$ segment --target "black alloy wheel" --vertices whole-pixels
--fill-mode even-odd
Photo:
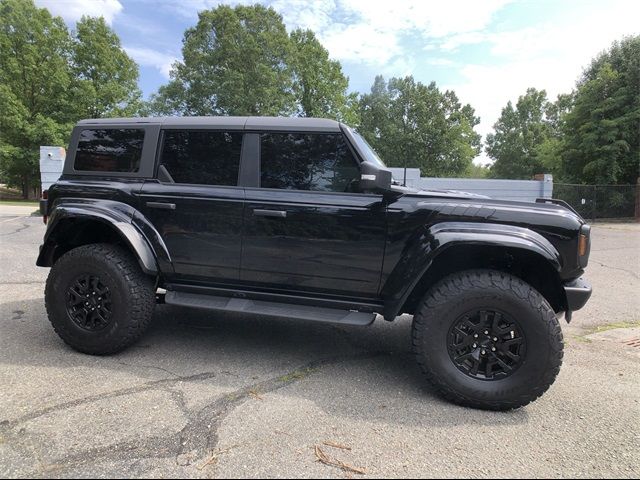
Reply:
[[[98,275],[83,274],[77,277],[69,286],[66,293],[66,303],[67,311],[70,317],[75,324],[84,329],[90,331],[97,331],[105,328],[111,323],[112,317],[112,297],[110,289],[103,282]]]
[[[461,316],[449,331],[448,342],[448,351],[451,359],[459,370],[473,378],[484,380],[498,380],[506,378],[515,372],[524,361],[526,353],[526,341],[516,322],[507,314],[496,310],[485,309],[471,311]]]

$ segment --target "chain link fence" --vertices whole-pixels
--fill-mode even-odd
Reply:
[[[633,219],[636,215],[636,204],[640,189],[638,185],[586,185],[553,183],[553,198],[564,200],[574,208],[586,219],[592,220],[599,219]]]

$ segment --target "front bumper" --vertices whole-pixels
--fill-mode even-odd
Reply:
[[[589,299],[592,293],[592,286],[582,277],[566,283],[563,286],[565,292],[567,309],[565,316],[569,322],[571,318],[571,312],[583,308]]]

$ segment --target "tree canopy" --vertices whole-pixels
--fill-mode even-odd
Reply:
[[[169,84],[160,88],[158,94],[152,99],[152,109],[159,113],[190,115],[288,115],[295,111],[290,62],[291,49],[288,34],[280,16],[275,10],[258,5],[232,7],[223,5],[214,9],[201,11],[197,25],[184,33],[183,60],[174,64]]]
[[[538,91],[534,88],[529,88],[524,96],[520,96],[515,106],[509,101],[494,126],[494,133],[488,134],[486,140],[486,153],[495,161],[491,167],[491,175],[498,178],[529,179],[538,173],[543,173],[543,164],[538,151],[539,146],[549,139],[551,134],[551,126],[546,114],[549,104],[545,90]]]
[[[470,167],[473,158],[479,153],[481,136],[473,130],[479,121],[470,105],[462,106],[453,91],[441,92],[433,81],[428,86],[416,81],[412,76],[401,78],[391,78],[387,84],[382,76],[377,76],[369,94],[362,95],[360,102],[360,131],[389,166],[419,167],[423,175],[432,176],[451,176],[464,174]]]
[[[77,31],[72,34],[61,18],[51,16],[47,9],[36,7],[31,0],[0,0],[0,174],[3,180],[11,185],[21,187],[25,198],[39,182],[39,145],[66,145],[73,124],[81,118],[121,114],[128,115],[136,113],[140,95],[137,85],[138,72],[137,66],[120,47],[119,40],[102,19],[85,18],[78,22]]]
[[[221,6],[200,12],[198,24],[185,32],[182,61],[173,65],[170,83],[161,87],[151,102],[151,111],[162,114],[199,115],[284,115],[316,116],[355,121],[355,95],[347,94],[348,78],[344,76],[340,63],[329,58],[329,54],[310,30],[295,30],[288,35],[281,16],[274,9],[255,4],[251,6]]]
[[[620,183],[635,184],[640,174],[640,35],[614,43],[609,50],[597,56],[586,70],[578,83],[572,108],[564,117],[563,143],[560,155],[562,173],[567,180],[580,183],[596,183],[611,184]]]
[[[491,175],[503,178],[528,178],[537,173],[552,172],[557,180],[574,183],[599,184],[635,184],[640,174],[640,35],[612,43],[611,48],[597,56],[584,71],[573,92],[559,96],[555,103],[549,102],[544,92],[529,88],[514,107],[509,101],[494,128],[494,133],[487,135],[486,151],[495,161],[491,168]]]
[[[73,38],[72,47],[71,70],[75,79],[74,86],[75,107],[78,117],[85,118],[128,116],[136,114],[141,106],[141,93],[138,87],[138,66],[121,47],[119,37],[112,31],[103,18],[84,17],[77,23]]]

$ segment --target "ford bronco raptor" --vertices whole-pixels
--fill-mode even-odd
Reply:
[[[215,311],[231,311],[345,325],[369,326],[378,314],[389,322],[404,313],[413,315],[412,348],[425,377],[446,398],[461,405],[496,410],[518,408],[540,397],[554,381],[563,360],[563,338],[558,319],[586,305],[592,289],[581,277],[590,253],[590,228],[572,208],[560,200],[540,199],[535,203],[505,201],[446,191],[420,191],[401,186],[363,138],[348,126],[326,119],[247,117],[187,117],[83,120],[74,128],[62,176],[43,196],[41,210],[48,225],[36,265],[51,268],[45,290],[46,309],[54,329],[64,341],[79,352],[100,355],[116,353],[137,341],[151,322],[156,302]]]

